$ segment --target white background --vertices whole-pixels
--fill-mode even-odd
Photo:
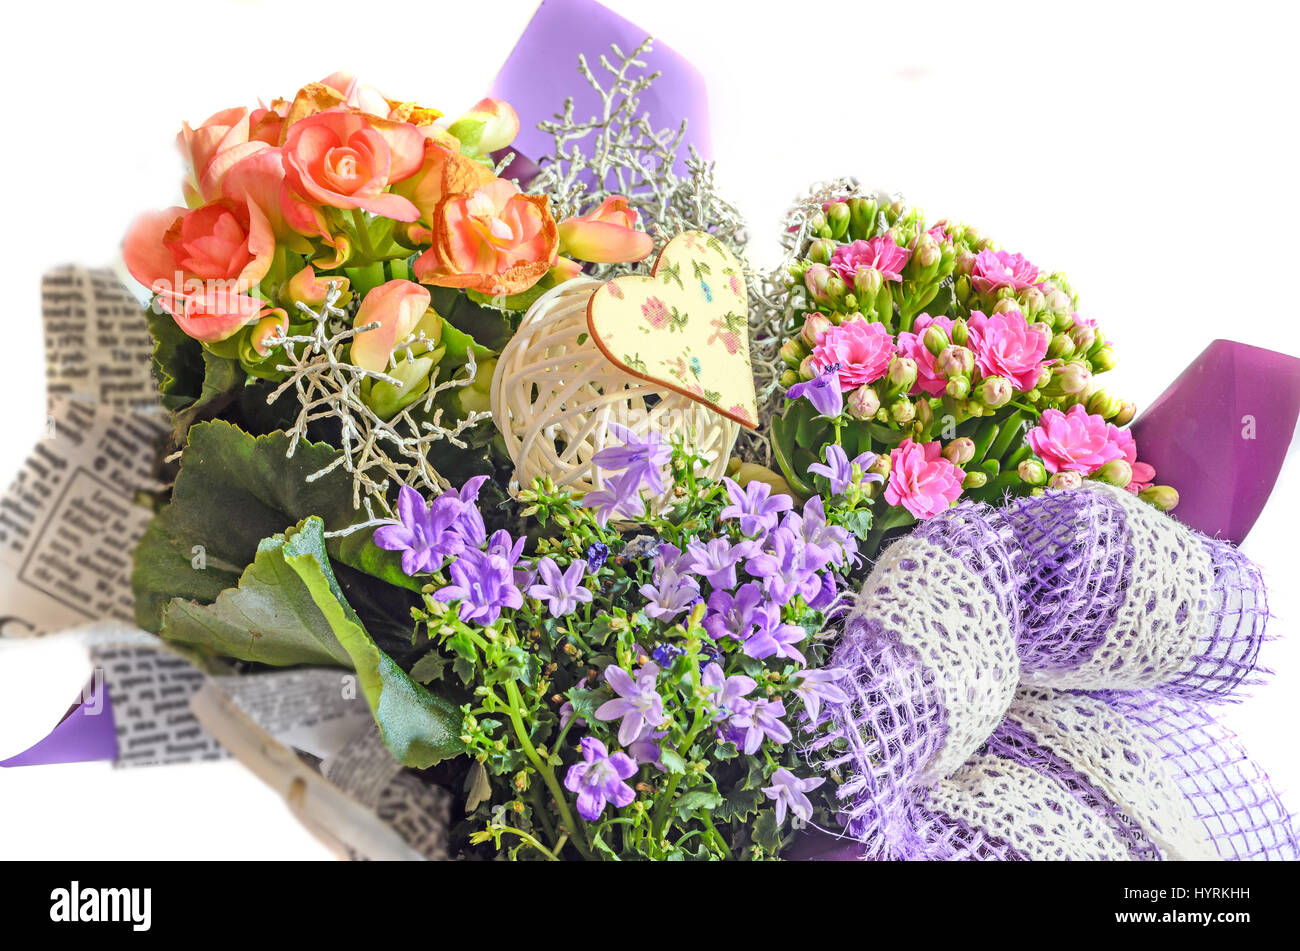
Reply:
[[[1300,197],[1294,176],[1297,8],[1282,3],[910,3],[812,2],[723,4],[684,0],[609,0],[609,5],[677,48],[708,77],[719,178],[753,224],[755,264],[774,262],[776,221],[786,203],[814,179],[845,173],[901,192],[932,215],[968,220],[1044,267],[1066,271],[1121,355],[1107,386],[1145,405],[1213,338],[1224,336],[1297,354],[1294,256]],[[162,3],[39,3],[8,11],[0,229],[8,299],[2,329],[0,480],[7,482],[35,439],[43,419],[43,356],[38,302],[39,276],[49,265],[113,263],[121,236],[136,212],[178,202],[180,163],[172,141],[181,119],[197,122],[223,107],[282,96],[338,68],[352,69],[396,98],[420,100],[454,115],[482,95],[534,9],[532,0],[473,2],[171,2]],[[0,857],[305,857],[325,854],[260,783],[233,763],[116,772],[101,764],[0,771]],[[1249,702],[1225,715],[1300,810],[1300,757],[1293,740],[1300,704],[1300,602],[1293,581],[1299,467],[1293,460],[1245,550],[1264,564],[1273,581],[1274,634],[1264,660],[1282,672]],[[27,722],[12,675],[0,700],[0,758],[15,751],[13,725]],[[53,655],[21,678],[27,686],[68,677]]]

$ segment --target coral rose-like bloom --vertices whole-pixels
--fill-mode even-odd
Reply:
[[[928,350],[923,341],[924,332],[931,326],[939,326],[951,340],[953,320],[943,315],[933,316],[922,314],[915,319],[912,332],[902,332],[898,334],[898,348],[901,353],[914,361],[917,367],[917,379],[911,390],[912,396],[923,392],[932,397],[943,396],[948,381],[938,370],[935,365],[935,355]]]
[[[911,252],[897,245],[892,237],[886,234],[840,246],[833,253],[829,266],[847,282],[851,282],[859,267],[872,267],[880,271],[885,280],[901,282],[901,272],[907,262]]]
[[[239,106],[216,113],[195,128],[185,122],[177,140],[189,174],[182,187],[187,202],[192,208],[221,196],[223,179],[230,169],[247,157],[269,149],[275,144],[278,131],[268,119],[278,118],[268,110],[259,109],[252,112]]]
[[[1035,388],[1052,334],[1046,324],[1030,324],[1019,311],[1008,311],[988,317],[979,311],[974,311],[968,322],[970,345],[975,354],[976,365],[984,376],[1002,376],[1011,380],[1018,391],[1027,392]]]
[[[1066,413],[1053,409],[1044,410],[1039,425],[1027,433],[1027,440],[1031,448],[1041,459],[1049,472],[1077,472],[1084,475],[1090,474],[1112,460],[1125,458],[1126,453],[1113,434],[1121,432],[1099,415],[1090,415],[1081,404],[1075,404]]]
[[[234,292],[220,286],[210,286],[188,296],[160,295],[157,299],[160,306],[173,317],[182,332],[199,341],[213,343],[228,339],[245,326],[269,316],[275,317],[277,323],[283,324],[287,318],[285,311],[273,307],[263,300]]]
[[[1038,268],[1021,255],[1002,251],[983,250],[977,254],[972,266],[971,279],[973,284],[980,293],[991,295],[1000,287],[1009,287],[1018,292],[1044,280]]]
[[[391,184],[409,178],[419,170],[424,157],[425,138],[415,125],[381,119],[354,111],[332,109],[302,118],[289,128],[284,147],[285,176],[292,190],[311,203],[344,209],[359,209],[400,221],[414,221],[420,216],[417,207],[407,198],[384,191]]]
[[[193,210],[175,207],[141,216],[132,226],[123,243],[123,257],[129,273],[158,297],[164,309],[173,315],[184,313],[187,297],[214,295],[193,306],[208,314],[217,311],[230,315],[246,313],[249,307],[241,303],[214,305],[215,298],[239,297],[251,291],[269,271],[275,249],[275,239],[270,224],[255,202],[241,203],[223,199]],[[213,341],[225,338],[207,333],[198,339]]]
[[[854,319],[830,328],[824,332],[812,352],[812,366],[818,374],[835,364],[839,365],[838,375],[841,391],[846,393],[860,386],[871,383],[883,376],[896,352],[893,339],[881,324],[861,319]]]
[[[467,288],[493,295],[518,293],[532,286],[548,271],[557,254],[557,231],[546,197],[523,194],[510,180],[494,179],[467,195],[442,201],[432,222],[432,247],[415,262],[415,274],[420,281],[434,285]]]
[[[351,361],[356,365],[372,371],[383,371],[388,365],[391,354],[397,342],[405,339],[411,334],[430,306],[431,296],[428,289],[409,281],[397,279],[372,289],[363,300],[354,319],[353,326],[358,327],[378,321],[381,326],[356,334],[351,343]]]
[[[889,505],[901,505],[918,519],[928,518],[947,510],[960,495],[965,472],[942,456],[940,442],[934,441],[919,445],[908,438],[890,453],[891,469],[884,496]]]
[[[648,256],[653,249],[653,239],[637,227],[638,212],[630,207],[626,198],[618,194],[605,199],[599,207],[585,215],[568,218],[558,224],[558,233],[563,253],[578,259],[595,263],[621,263],[639,261]]]

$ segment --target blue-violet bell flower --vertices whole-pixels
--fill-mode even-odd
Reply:
[[[556,618],[574,613],[579,602],[592,602],[592,592],[582,585],[587,563],[583,561],[574,561],[562,572],[552,558],[548,556],[539,560],[536,565],[539,583],[531,585],[528,592],[531,597],[547,601],[550,615]]]
[[[636,671],[635,677],[615,664],[608,665],[604,672],[605,680],[618,696],[601,705],[594,714],[597,719],[604,721],[621,720],[618,736],[619,743],[626,747],[647,728],[660,726],[668,719],[663,710],[663,699],[657,691],[657,680],[660,669],[655,663],[647,663]]]
[[[381,549],[402,552],[401,566],[407,576],[438,571],[446,559],[458,555],[465,547],[463,536],[454,529],[464,510],[464,506],[455,493],[445,493],[427,504],[416,490],[404,484],[399,491],[397,511],[399,521],[376,528],[371,539]]]
[[[594,821],[599,818],[608,802],[619,808],[629,805],[635,799],[635,791],[624,781],[636,773],[637,765],[632,758],[621,752],[610,754],[604,744],[592,737],[585,737],[579,742],[583,761],[572,765],[566,773],[565,787],[577,795],[577,810],[586,821]]]
[[[762,792],[775,803],[775,813],[778,826],[784,823],[787,811],[806,822],[811,820],[813,809],[812,804],[806,793],[820,786],[824,781],[824,777],[801,779],[782,766],[772,774],[773,785],[762,788]]]
[[[720,519],[739,519],[741,533],[749,537],[759,535],[776,526],[780,513],[790,510],[793,505],[792,499],[786,494],[771,495],[771,486],[755,479],[742,489],[738,483],[727,476],[723,480],[730,504],[721,510]]]

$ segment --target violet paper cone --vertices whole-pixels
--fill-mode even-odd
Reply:
[[[600,60],[614,43],[628,55],[646,39],[649,32],[591,0],[544,0],[494,80],[491,95],[509,101],[521,118],[521,129],[511,149],[517,154],[508,173],[524,184],[537,174],[537,163],[555,147],[551,136],[538,130],[537,123],[552,118],[571,94],[574,116],[580,120],[600,114],[604,107],[596,93],[577,75],[575,67],[579,54],[585,56],[590,69],[603,76]],[[692,146],[704,158],[711,157],[707,96],[704,77],[688,62],[656,38],[653,49],[643,57],[649,71],[661,74],[639,97],[639,109],[650,116],[656,128],[675,128],[683,120],[687,122],[684,144]],[[687,148],[680,149],[675,171],[685,177]]]
[[[1254,524],[1269,497],[1289,447],[1300,411],[1300,358],[1224,339],[1212,342],[1131,426],[1143,460],[1155,467],[1158,482],[1176,487],[1180,501],[1172,514],[1182,522],[1210,536],[1240,544]]]
[[[28,749],[0,762],[0,767],[30,766],[118,759],[118,750],[116,728],[109,691],[102,677],[96,677],[90,697],[76,706],[47,736]]]

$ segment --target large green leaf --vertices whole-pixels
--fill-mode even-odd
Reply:
[[[259,545],[255,559],[239,579],[238,586],[222,592],[211,605],[175,598],[164,608],[161,636],[239,659],[275,665],[316,664],[352,667],[390,752],[405,765],[423,768],[463,751],[458,737],[461,718],[455,705],[418,685],[376,644],[349,603],[330,567],[322,519],[312,516],[280,535],[268,538]]]
[[[163,607],[173,596],[210,604],[226,589],[236,585],[244,568],[253,562],[261,541],[314,514],[332,531],[360,521],[361,515],[351,508],[352,478],[340,467],[309,483],[306,478],[335,460],[339,452],[327,444],[300,442],[292,458],[286,456],[290,440],[282,431],[255,437],[224,421],[209,421],[191,427],[170,503],[152,520],[136,550],[133,578],[138,623],[149,631],[159,631]],[[368,530],[331,541],[331,552],[342,562],[394,585],[416,587],[401,571],[396,554],[378,550],[370,541]]]

